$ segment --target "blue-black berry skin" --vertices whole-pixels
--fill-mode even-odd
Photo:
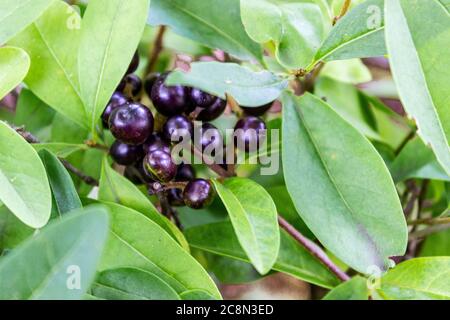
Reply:
[[[189,94],[189,89],[186,87],[180,85],[170,86],[165,85],[165,79],[167,78],[167,74],[163,74],[156,80],[152,87],[151,94],[151,99],[155,107],[159,113],[168,117],[181,114],[186,111],[190,103]]]
[[[142,89],[143,85],[141,79],[137,76],[133,74],[129,74],[123,78],[116,90],[121,92],[125,94],[127,96],[131,98],[135,98],[138,97]]]
[[[115,92],[111,98],[101,117],[102,119],[103,126],[108,129],[108,123],[112,112],[117,108],[121,106],[129,103],[129,101],[127,97],[120,92]]]
[[[190,89],[190,97],[193,105],[194,105],[201,108],[206,108],[212,105],[213,102],[215,101],[216,97],[199,89],[195,88]]]
[[[118,140],[126,144],[137,145],[143,144],[148,138],[153,131],[154,123],[153,115],[147,107],[138,103],[130,103],[130,104],[122,106],[114,110],[111,115],[109,121],[109,127],[114,137]]]
[[[238,121],[235,127],[235,143],[238,149],[242,151],[249,152],[254,152],[260,147],[261,139],[264,138],[265,130],[267,129],[266,125],[264,121],[257,117],[252,116],[248,116],[243,118]]]
[[[205,151],[206,147],[211,152],[211,156],[215,156],[217,152],[217,154],[222,152],[223,146],[223,139],[221,134],[219,130],[213,125],[209,123],[203,123],[202,126],[197,129],[197,133],[199,138],[199,146],[197,146],[201,151]]]
[[[197,180],[190,181],[187,185],[183,191],[183,195],[184,203],[189,207],[193,209],[201,209],[209,206],[212,202],[214,200],[215,192],[211,182],[203,179],[195,179]]]
[[[195,170],[192,165],[183,163],[179,165],[177,169],[177,173],[175,179],[177,181],[189,181],[194,180],[196,175]]]
[[[168,182],[172,180],[175,176],[177,171],[177,167],[172,158],[170,154],[165,152],[161,150],[157,150],[150,153],[145,156],[144,161],[144,168],[148,175],[162,182]]]
[[[135,72],[138,68],[139,67],[140,59],[138,52],[135,52],[134,56],[133,57],[131,62],[127,71],[127,74],[131,74]]]
[[[142,146],[130,145],[117,141],[113,143],[110,149],[110,154],[114,161],[118,164],[125,166],[133,165],[143,158],[143,151]]]
[[[241,107],[245,113],[247,115],[256,116],[258,117],[263,115],[272,107],[273,103],[274,102],[272,102],[265,105],[258,107]]]
[[[175,142],[180,142],[183,137],[189,138],[193,136],[194,127],[192,121],[185,116],[181,115],[177,115],[172,117],[167,120],[163,127],[162,134],[164,139],[168,141]]]
[[[226,101],[220,98],[216,98],[212,104],[208,107],[201,111],[197,118],[197,120],[204,121],[211,121],[216,119],[222,115],[226,109],[227,103]]]
[[[144,87],[145,91],[150,98],[151,96],[152,88],[158,79],[161,75],[160,73],[150,73],[146,78],[144,82]]]
[[[157,150],[161,150],[167,153],[171,153],[170,143],[166,140],[158,133],[153,133],[147,140],[144,144],[143,147],[145,154],[147,154]]]

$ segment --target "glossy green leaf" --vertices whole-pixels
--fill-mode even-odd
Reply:
[[[369,292],[367,285],[367,281],[364,277],[356,276],[350,280],[343,283],[338,286],[328,293],[322,300],[368,300]]]
[[[390,170],[394,181],[398,183],[407,179],[415,178],[428,179],[443,180],[450,181],[450,177],[445,172],[441,165],[440,165],[431,149],[424,144],[420,138],[416,137],[407,144],[402,150],[390,167]]]
[[[97,298],[109,300],[178,300],[180,299],[177,293],[166,283],[158,277],[151,273],[146,271],[134,268],[120,268],[103,271],[99,274],[91,288],[92,295]]]
[[[88,148],[86,145],[82,144],[56,143],[58,142],[54,143],[47,143],[33,144],[34,149],[38,151],[43,150],[47,150],[51,152],[57,156],[62,158],[66,158],[73,154],[74,153],[80,151],[87,150]]]
[[[27,226],[23,223],[5,206],[1,204],[0,209],[0,256],[2,255],[2,251],[6,250],[10,250],[14,248],[21,243],[27,238],[32,235],[35,230]]]
[[[372,76],[371,72],[367,66],[359,59],[349,59],[347,60],[343,60],[331,61],[325,64],[321,71],[321,76],[329,77],[336,80],[346,83],[354,84],[355,85],[369,82],[372,80]]]
[[[58,215],[62,215],[74,210],[81,208],[82,204],[71,178],[68,172],[58,158],[48,151],[44,149],[39,152],[39,155],[46,169],[55,203]]]
[[[243,0],[241,3],[241,14],[243,23],[247,32],[251,38],[260,43],[274,42],[276,50],[275,54],[278,60],[283,66],[293,69],[305,68],[311,63],[325,36],[325,31],[328,26],[325,26],[325,20],[323,16],[320,7],[311,1],[273,0]]]
[[[282,90],[286,88],[288,84],[288,80],[277,76],[267,71],[256,72],[249,69],[233,63],[205,62],[192,63],[190,72],[177,71],[171,74],[167,80],[167,84],[181,84],[199,88],[225,99],[228,93],[242,106],[260,106],[273,101],[278,98]]]
[[[184,300],[217,300],[216,298],[212,296],[208,293],[202,290],[188,290],[190,291],[186,291],[180,294],[181,299]]]
[[[369,267],[377,266],[382,270],[386,268],[389,257],[403,255],[407,244],[407,230],[406,223],[395,187],[383,160],[374,147],[359,132],[343,119],[328,105],[320,99],[310,94],[305,94],[301,99],[287,92],[283,97],[283,167],[286,185],[299,214],[310,229],[324,246],[345,263],[359,272],[367,273]]]
[[[150,0],[91,0],[83,18],[83,24],[80,43],[79,56],[79,72],[81,93],[89,119],[90,128],[93,129],[104,110],[108,102],[128,68],[144,30]]]
[[[425,240],[421,246],[420,253],[420,257],[441,256],[450,256],[450,228],[433,234],[428,236]]]
[[[0,121],[0,200],[22,221],[29,226],[35,228],[41,228],[47,223],[50,217],[51,207],[51,193],[45,169],[36,151],[18,134],[5,123]]]
[[[31,23],[40,16],[45,9],[51,4],[53,0],[3,0],[0,4],[0,45],[4,43]]]
[[[214,180],[214,185],[228,212],[234,229],[241,245],[252,263],[260,274],[265,274],[270,271],[277,258],[280,244],[279,229],[277,219],[277,210],[275,204],[266,190],[256,183],[251,180],[242,178],[232,178],[227,180],[222,184]]]
[[[99,206],[94,206],[75,212],[49,226],[4,257],[0,259],[0,299],[37,299],[50,300],[54,299],[63,300],[81,299],[88,288],[95,275],[95,271],[107,236],[108,226],[108,216],[106,210]]]
[[[25,79],[25,83],[36,96],[53,108],[82,126],[87,126],[84,107],[80,95],[77,68],[78,59],[75,53],[78,52],[80,31],[78,26],[69,24],[70,19],[80,19],[78,13],[63,1],[54,1],[41,17],[10,41],[9,43],[22,48],[28,53],[31,59],[31,66],[30,71]]]
[[[342,19],[341,18],[323,43],[315,58],[316,61],[346,60],[344,59],[371,57],[382,56],[386,54],[386,48],[384,36],[384,0],[367,0],[350,11]]]
[[[22,82],[30,68],[30,59],[27,53],[20,48],[10,47],[4,47],[0,49],[0,100],[5,96],[17,86]]]
[[[282,229],[280,232],[280,247],[279,254],[272,270],[286,273],[302,280],[327,288],[333,287],[339,283],[338,279],[324,266],[320,262],[301,246]],[[243,261],[250,262],[250,261],[240,244],[233,230],[233,225],[229,222],[217,222],[219,223],[208,224],[190,228],[184,232],[191,246],[203,250]]]
[[[189,252],[189,246],[181,231],[169,220],[158,211],[151,202],[136,186],[123,176],[112,169],[105,158],[103,162],[103,166],[101,172],[99,192],[99,200],[103,201],[114,202],[130,208],[142,213],[165,230],[170,235],[184,248]]]
[[[152,0],[151,3],[149,17],[149,23],[153,25],[168,25],[177,33],[214,49],[220,49],[242,59],[262,59],[262,50],[260,46],[248,37],[241,20],[240,7],[240,0],[192,0],[188,1],[182,0]]]
[[[160,227],[156,223],[137,211],[112,203],[105,203],[110,211],[111,224],[110,235],[100,267],[100,271],[122,267],[132,267],[139,268],[152,273],[160,278],[170,286],[178,293],[188,290],[203,289],[220,300],[220,294],[211,278],[198,262],[192,257]]]
[[[448,88],[447,84],[450,78],[448,66],[450,62],[450,48],[448,44],[450,40],[450,12],[437,0],[422,1],[418,0],[394,0],[386,2],[386,39],[393,75],[402,101],[407,113],[416,121],[418,128],[418,133],[426,144],[430,145],[447,174],[450,175],[450,114],[448,104]]]
[[[450,257],[437,257],[433,258],[417,258],[401,263],[381,278],[381,286],[378,292],[384,299],[395,300],[450,300]]]

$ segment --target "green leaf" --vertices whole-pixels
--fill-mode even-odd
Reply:
[[[184,248],[189,252],[189,246],[181,231],[169,220],[160,213],[146,196],[132,183],[127,179],[112,169],[105,158],[103,162],[103,166],[101,172],[99,191],[99,200],[104,201],[117,203],[135,210],[142,213],[165,230],[170,235]]]
[[[320,262],[301,246],[283,230],[280,230],[280,248],[278,258],[273,266],[273,270],[286,273],[299,279],[327,288],[331,288],[338,284],[339,280],[324,266]],[[186,230],[185,234],[191,246],[203,250],[247,262],[251,262],[242,248],[233,230],[233,225],[227,221],[193,227]]]
[[[424,144],[420,138],[416,137],[407,144],[396,158],[390,167],[390,170],[393,178],[396,183],[412,178],[427,179],[450,181],[450,177],[445,172],[441,165],[440,165],[431,149]]]
[[[0,260],[0,273],[2,277],[0,284],[0,299],[37,299],[50,300],[54,299],[63,300],[81,299],[88,288],[95,275],[95,271],[107,236],[108,224],[108,216],[106,210],[99,206],[94,206],[73,213],[47,227],[38,234],[27,241]]]
[[[57,142],[55,143],[47,143],[33,144],[34,149],[37,151],[44,150],[44,149],[49,151],[56,155],[57,157],[66,158],[73,154],[74,153],[80,151],[87,150],[88,148],[86,145],[82,144],[59,143],[57,143]]]
[[[325,19],[319,6],[313,3],[306,3],[312,1],[273,0],[243,0],[241,3],[241,14],[243,23],[247,32],[252,39],[260,43],[274,42],[276,50],[275,55],[280,63],[287,68],[296,69],[307,67],[312,61],[325,36],[325,31],[327,27],[324,23]]]
[[[369,292],[367,285],[367,281],[364,277],[356,276],[350,280],[343,283],[338,286],[328,293],[322,300],[368,300]]]
[[[0,121],[0,200],[23,222],[29,226],[35,228],[41,228],[47,223],[50,217],[51,207],[51,193],[44,166],[35,150],[18,134],[6,124]]]
[[[177,33],[214,49],[220,49],[239,58],[248,60],[253,59],[262,60],[262,50],[260,46],[248,37],[241,20],[240,7],[240,0],[192,0],[188,1],[182,0],[152,0],[151,3],[149,17],[149,23],[153,25],[168,25]]]
[[[393,0],[386,2],[386,40],[394,79],[404,106],[408,114],[417,121],[418,133],[426,144],[430,145],[447,174],[450,175],[450,113],[448,107],[448,88],[447,84],[450,78],[448,67],[450,63],[450,49],[448,45],[450,38],[450,12],[437,0],[424,1],[416,0]]]
[[[0,100],[7,94],[20,84],[25,77],[30,67],[30,59],[26,52],[19,48],[9,47],[0,48]]]
[[[43,13],[41,17],[10,41],[10,44],[23,48],[29,55],[31,59],[31,66],[30,71],[25,79],[25,83],[34,94],[47,104],[82,126],[87,126],[83,103],[80,97],[77,68],[78,61],[76,52],[78,52],[80,30],[75,27],[69,27],[68,22],[70,18],[81,19],[74,9],[62,1],[54,1],[52,5]]]
[[[436,257],[434,258],[418,258],[407,261],[400,264],[381,278],[381,288],[377,291],[384,299],[405,300],[436,300],[441,299],[450,300],[450,257]]]
[[[90,128],[93,129],[104,110],[108,102],[127,70],[138,45],[144,30],[150,0],[91,0],[84,15],[79,53],[79,72],[81,93],[89,119]]]
[[[345,60],[331,61],[325,64],[321,72],[321,76],[325,76],[346,83],[355,84],[355,85],[369,82],[372,80],[372,76],[371,72],[367,66],[359,59],[351,59]]]
[[[91,288],[92,294],[97,298],[109,300],[180,300],[178,295],[168,284],[152,273],[142,270],[134,268],[119,268],[117,269],[107,270],[100,273]]]
[[[2,251],[9,250],[14,248],[21,243],[27,238],[32,235],[35,230],[29,227],[24,224],[5,206],[1,205],[0,208],[0,256],[2,255]]]
[[[44,149],[39,152],[39,155],[46,169],[50,184],[50,185],[55,202],[57,211],[60,216],[73,210],[81,208],[82,204],[71,178],[69,174],[58,158],[48,151]]]
[[[433,234],[428,236],[424,242],[421,247],[420,254],[421,257],[438,256],[450,256],[450,228]]]
[[[24,126],[26,130],[32,133],[41,141],[48,141],[50,137],[51,125],[55,115],[55,111],[33,94],[30,90],[23,88],[20,92],[16,108],[16,114],[14,119],[14,123],[19,126]]]
[[[154,222],[137,211],[112,203],[105,203],[110,211],[111,222],[110,237],[106,247],[99,271],[121,267],[136,267],[152,273],[160,278],[170,286],[178,293],[188,290],[199,289],[205,290],[219,300],[220,294],[211,278],[198,262],[193,258],[159,226]]]
[[[179,84],[187,85],[201,89],[225,99],[228,93],[242,106],[260,106],[273,101],[278,98],[282,90],[286,88],[288,84],[288,80],[277,76],[267,71],[255,72],[245,67],[232,63],[206,62],[192,63],[190,72],[177,71],[172,73],[165,82],[170,85]]]
[[[320,61],[344,60],[346,59],[370,57],[382,56],[386,54],[386,48],[384,36],[384,0],[367,0],[353,9],[340,19],[328,36],[317,53],[315,60]]]
[[[180,294],[181,299],[184,300],[217,300],[217,299],[208,293],[202,290],[188,290],[190,291],[186,291]]]
[[[222,184],[214,180],[215,187],[227,210],[237,236],[241,245],[252,263],[260,274],[265,274],[270,271],[278,256],[280,242],[277,218],[277,209],[272,199],[265,189],[251,180],[243,178],[232,178],[227,180]]]
[[[374,147],[354,128],[344,120],[327,104],[310,93],[298,98],[287,92],[283,97],[283,166],[286,185],[299,214],[321,243],[342,261],[359,272],[367,273],[369,267],[374,265],[384,270],[387,266],[389,257],[403,255],[407,244],[407,226],[395,187],[383,160]]]
[[[0,46],[17,33],[21,31],[34,20],[38,18],[47,7],[51,4],[53,0],[3,0],[0,4]]]

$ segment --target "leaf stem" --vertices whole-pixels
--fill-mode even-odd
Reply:
[[[161,26],[158,31],[158,33],[155,39],[152,50],[150,51],[149,56],[148,64],[146,70],[146,75],[147,75],[154,71],[156,65],[159,57],[163,49],[163,41],[165,33],[167,29],[167,27],[165,26]]]
[[[334,18],[332,23],[333,25],[334,26],[338,21],[339,20],[347,13],[349,9],[351,4],[351,0],[345,0],[342,7],[341,8],[339,15]]]
[[[428,218],[412,220],[408,221],[408,225],[428,225],[432,226],[433,225],[437,225],[450,224],[450,217],[446,217],[444,218]]]
[[[450,229],[450,223],[446,223],[448,224],[444,224],[434,225],[429,227],[409,234],[409,241],[413,240],[423,238],[432,234],[449,229]]]
[[[301,245],[309,252],[314,256],[334,274],[342,281],[347,281],[351,278],[344,272],[336,265],[335,265],[321,248],[313,242],[304,236],[284,219],[284,218],[278,215],[278,221],[279,225]]]

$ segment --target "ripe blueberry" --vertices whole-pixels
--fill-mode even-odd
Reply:
[[[121,106],[128,103],[129,101],[123,94],[119,92],[115,92],[111,98],[109,102],[102,115],[102,122],[105,128],[109,127],[108,126],[108,122],[111,115],[112,111]]]
[[[121,82],[117,88],[118,91],[122,92],[127,96],[131,98],[134,98],[138,96],[141,91],[142,87],[142,83],[141,79],[137,76],[133,74],[129,74],[123,78]]]
[[[121,165],[128,166],[133,164],[137,162],[143,158],[143,151],[142,146],[129,145],[121,142],[117,141],[113,143],[110,149],[110,154],[116,163]]]
[[[144,82],[144,87],[145,91],[150,98],[151,96],[152,89],[157,80],[161,75],[160,73],[150,73],[146,78]]]
[[[272,102],[265,105],[258,107],[241,107],[244,111],[246,115],[257,116],[261,116],[263,115],[272,107],[273,103],[274,102]]]
[[[152,88],[151,95],[151,99],[154,105],[158,112],[168,117],[180,114],[184,112],[189,104],[188,93],[189,90],[185,87],[180,85],[170,86],[166,86],[164,82],[167,77],[167,74],[163,74],[157,79]]]
[[[222,115],[225,110],[227,105],[226,101],[219,98],[216,98],[214,102],[208,107],[204,110],[198,115],[197,120],[204,121],[211,121],[217,119],[218,117]]]
[[[147,140],[144,144],[143,147],[145,153],[147,154],[157,150],[161,150],[167,153],[171,152],[170,148],[170,144],[164,139],[162,138],[160,134],[156,133],[153,133]]]
[[[192,121],[185,116],[181,115],[177,115],[168,119],[166,123],[164,124],[162,133],[164,138],[168,141],[179,142],[185,137],[188,138],[192,137],[193,133],[193,125]]]
[[[197,135],[199,141],[196,141],[196,144],[200,144],[196,147],[204,152],[207,147],[208,155],[214,156],[222,152],[223,146],[223,139],[221,134],[219,130],[213,125],[209,123],[203,123],[202,126],[197,128]]]
[[[206,108],[212,105],[212,104],[215,100],[214,96],[201,90],[196,88],[192,88],[190,92],[190,97],[193,105],[197,106],[201,108]]]
[[[257,150],[260,146],[261,141],[265,138],[266,123],[257,117],[252,116],[248,116],[243,118],[238,121],[234,129],[235,131],[235,143],[238,149],[247,152],[253,152]]]
[[[175,176],[177,171],[177,167],[172,158],[170,154],[161,150],[156,150],[146,155],[144,159],[144,168],[148,175],[160,181],[164,182],[168,182],[172,180]]]
[[[134,55],[127,71],[127,75],[128,74],[134,73],[137,69],[139,65],[140,61],[140,58],[138,52],[136,51]]]
[[[122,142],[133,145],[143,144],[148,138],[153,131],[154,121],[152,114],[146,106],[138,103],[131,103],[131,104],[122,106],[114,110],[111,115],[109,121],[109,126],[111,131],[115,138]]]
[[[176,181],[190,181],[195,179],[195,171],[191,164],[185,164],[183,163],[178,166],[177,171],[175,178]]]
[[[212,185],[209,181],[202,179],[195,179],[197,180],[190,181],[185,188],[183,192],[183,196],[184,202],[188,207],[195,209],[201,209],[210,205],[214,198],[215,192]]]

